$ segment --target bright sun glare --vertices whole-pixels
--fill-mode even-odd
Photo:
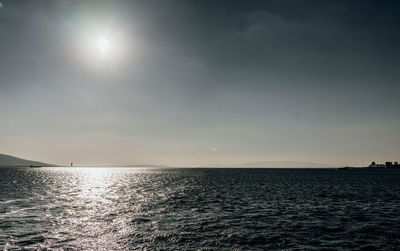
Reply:
[[[106,30],[101,31],[97,31],[93,28],[89,29],[88,27],[87,32],[82,34],[81,38],[77,47],[80,53],[79,57],[90,67],[96,67],[93,69],[113,69],[113,67],[117,67],[123,58],[124,54],[125,44],[121,39],[121,37],[118,33]]]
[[[111,42],[109,38],[105,37],[98,37],[96,43],[96,47],[100,54],[103,56],[107,55],[110,52],[111,48]]]

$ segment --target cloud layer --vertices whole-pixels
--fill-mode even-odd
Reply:
[[[399,3],[395,1],[250,1],[95,1],[57,1],[2,1],[7,7],[0,10],[0,114],[4,120],[0,127],[0,152],[62,164],[71,161],[84,164],[108,163],[123,164],[148,163],[177,165],[228,164],[267,160],[312,161],[331,164],[341,163],[352,164],[391,160],[399,156],[400,122],[398,117],[400,88],[398,84],[400,62]],[[104,30],[110,31],[121,40],[121,57],[106,64],[86,54],[89,38]]]

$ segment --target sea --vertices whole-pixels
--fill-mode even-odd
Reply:
[[[400,171],[394,170],[277,169],[213,168],[93,168],[44,167],[40,168],[0,168],[0,249],[6,250],[244,250],[400,250]]]

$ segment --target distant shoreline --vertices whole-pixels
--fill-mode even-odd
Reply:
[[[335,170],[339,169],[342,170],[350,169],[351,170],[360,170],[362,169],[375,170],[374,168],[360,167],[350,167],[352,168],[344,167],[243,167],[221,166],[216,167],[208,166],[190,166],[186,167],[166,166],[71,166],[57,166],[50,166],[0,166],[0,168],[30,168],[34,167],[49,168],[87,168],[138,168],[161,169],[293,169],[297,170],[302,169],[315,169],[315,170],[319,169],[328,170],[330,169]],[[376,169],[379,170],[384,170],[382,169]],[[389,169],[392,170],[394,169]]]

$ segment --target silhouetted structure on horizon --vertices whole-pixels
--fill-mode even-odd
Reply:
[[[397,161],[395,162],[385,162],[385,164],[376,164],[376,162],[372,162],[368,167],[368,168],[385,169],[393,169],[397,168],[400,169],[400,166],[398,162]]]

